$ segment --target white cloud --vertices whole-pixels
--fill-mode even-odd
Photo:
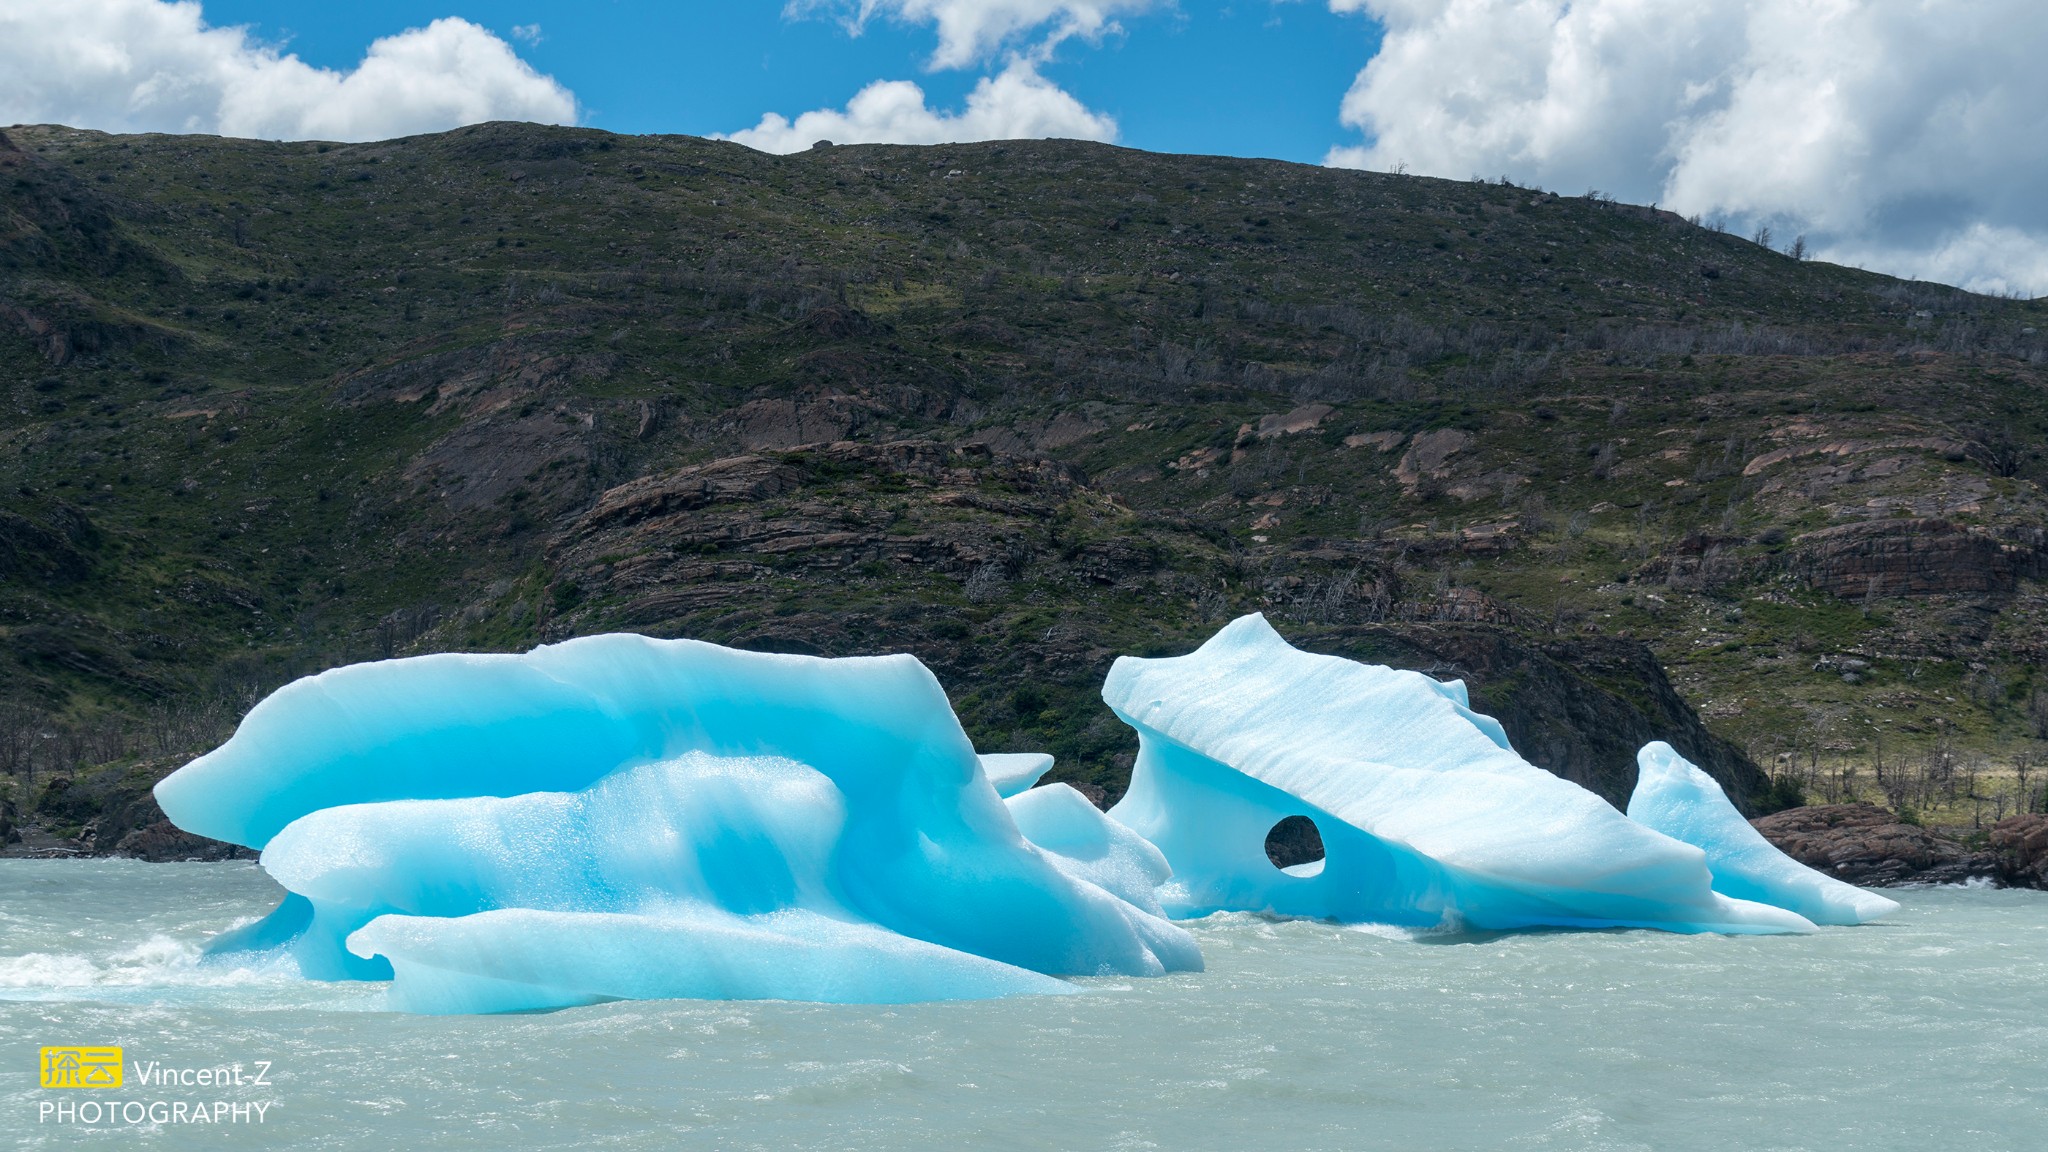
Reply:
[[[168,3],[157,0],[0,0],[0,122],[55,122],[110,131],[195,132],[266,138],[364,140],[435,131],[497,118],[568,124],[576,119],[576,101],[567,89],[522,61],[504,41],[480,26],[452,16],[375,41],[356,68],[347,72],[317,68],[254,39],[243,29],[209,27],[197,2]]]
[[[793,123],[779,113],[767,113],[757,125],[726,137],[765,151],[787,153],[809,147],[813,142],[922,144],[976,140],[1058,137],[1110,141],[1118,134],[1114,117],[1094,111],[1038,72],[1061,43],[1077,37],[1094,42],[1117,29],[1116,14],[1143,10],[1173,0],[786,0],[786,18],[837,13],[854,36],[876,17],[935,26],[939,42],[928,64],[934,69],[966,68],[1003,51],[1008,63],[1001,73],[984,76],[968,96],[965,109],[957,113],[929,108],[923,88],[909,81],[876,80],[854,95],[844,110],[822,109],[801,113]]]
[[[1029,55],[1041,63],[1053,47],[1067,39],[1077,37],[1093,41],[1117,29],[1116,16],[1145,10],[1171,0],[788,0],[784,13],[797,18],[820,12],[838,12],[855,33],[877,15],[912,24],[934,24],[940,40],[929,63],[933,69],[964,68],[1007,46],[1038,35],[1038,29],[1051,25],[1043,40],[1033,47]]]
[[[537,23],[514,25],[511,30],[512,37],[531,46],[536,46],[541,43],[544,37],[541,25]]]
[[[1567,192],[1595,186],[1621,197],[1748,224],[1770,222],[1781,237],[1807,231],[1821,257],[1985,289],[2048,292],[2048,135],[2040,124],[2048,100],[2048,7],[2035,0],[1978,0],[1967,5],[1820,0],[1329,0],[1332,10],[1366,13],[1385,26],[1383,45],[1344,97],[1340,119],[1367,134],[1368,143],[1332,150],[1328,163],[1462,177],[1504,174]]]
[[[1878,270],[1901,277],[1958,285],[1978,292],[2032,296],[2048,293],[2048,230],[2027,231],[2018,228],[1974,222],[1927,245],[1900,244],[1882,237],[1849,236],[1832,243],[1823,258],[1838,263]]]
[[[1113,141],[1118,130],[1113,118],[1090,111],[1073,96],[1041,77],[1028,61],[1014,60],[1000,75],[982,78],[967,98],[965,110],[954,113],[929,108],[922,88],[909,81],[876,81],[856,94],[844,110],[827,109],[804,112],[793,122],[776,113],[766,114],[757,126],[731,134],[728,138],[762,151],[788,153],[808,148],[815,142],[928,144],[979,140],[1057,137]]]

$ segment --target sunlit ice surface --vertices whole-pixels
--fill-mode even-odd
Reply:
[[[1129,791],[1107,818],[1064,784],[1038,786],[1050,756],[976,754],[932,673],[909,655],[824,660],[621,634],[580,638],[523,654],[442,654],[343,667],[294,682],[257,704],[228,742],[159,783],[156,797],[180,827],[262,849],[261,866],[290,892],[268,916],[215,937],[205,954],[217,967],[389,983],[388,1006],[421,1013],[511,1012],[661,998],[889,1003],[1071,992],[1058,977],[1200,970],[1196,940],[1165,920],[1236,910],[1436,930],[1655,927],[1679,932],[1784,933],[1875,919],[1895,905],[1809,871],[1761,840],[1708,777],[1653,743],[1630,816],[1519,757],[1498,721],[1473,711],[1462,683],[1296,650],[1256,614],[1234,621],[1186,657],[1117,660],[1103,698],[1141,741]],[[1308,866],[1276,867],[1264,843],[1287,820],[1315,822],[1326,855]]]
[[[1630,819],[1594,794],[1521,758],[1496,720],[1473,711],[1463,683],[1294,649],[1259,615],[1233,621],[1194,652],[1177,658],[1118,658],[1103,687],[1103,700],[1139,735],[1140,747],[1128,791],[1109,814],[1156,845],[1173,869],[1161,903],[1175,917],[1239,910],[1426,928],[1450,923],[1488,929],[1654,927],[1681,932],[1770,933],[1813,931],[1816,925],[1795,911],[1718,891],[1704,850]],[[1279,820],[1303,816],[1316,823],[1326,855],[1319,868],[1284,871],[1270,866],[1262,842]]]
[[[209,942],[209,959],[227,967],[291,962],[306,978],[389,981],[391,1006],[424,1013],[522,1011],[632,998],[779,999],[881,1003],[1072,991],[1056,977],[1110,974],[1146,976],[1201,967],[1194,940],[1167,921],[1154,893],[1168,867],[1157,851],[1061,785],[1028,788],[1051,764],[1045,755],[978,756],[934,676],[911,655],[827,659],[740,651],[706,643],[618,634],[580,638],[518,654],[443,654],[341,667],[288,684],[253,707],[228,742],[161,781],[155,793],[170,819],[186,830],[262,849],[262,866],[291,893],[263,920]]]

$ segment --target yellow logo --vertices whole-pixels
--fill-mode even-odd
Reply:
[[[41,1087],[48,1089],[103,1089],[120,1088],[123,1084],[123,1048],[116,1046],[96,1047],[44,1047],[40,1049]]]

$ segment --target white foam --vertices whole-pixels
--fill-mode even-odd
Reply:
[[[297,977],[289,966],[237,966],[200,964],[201,950],[196,944],[158,933],[130,947],[95,954],[35,952],[0,959],[0,999],[45,998],[9,995],[14,992],[61,993],[97,988],[214,987],[273,982]]]

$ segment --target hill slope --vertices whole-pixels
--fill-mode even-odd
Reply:
[[[2048,373],[2041,307],[1794,259],[1654,210],[1517,188],[1053,142],[823,149],[783,158],[698,139],[496,124],[373,145],[274,143],[14,127],[0,146],[0,594],[1,759],[64,769],[203,743],[257,691],[334,662],[438,648],[508,648],[615,627],[810,652],[915,651],[939,672],[978,741],[1060,753],[1062,776],[1118,789],[1129,749],[1092,694],[1114,653],[1183,648],[1238,611],[1265,610],[1305,644],[1466,674],[1547,766],[1620,795],[1637,732],[1673,728],[1747,797],[1764,789],[1748,755],[1839,794],[1888,763],[1893,787],[1934,788],[1976,756],[2005,764],[2048,734],[2042,480]]]

